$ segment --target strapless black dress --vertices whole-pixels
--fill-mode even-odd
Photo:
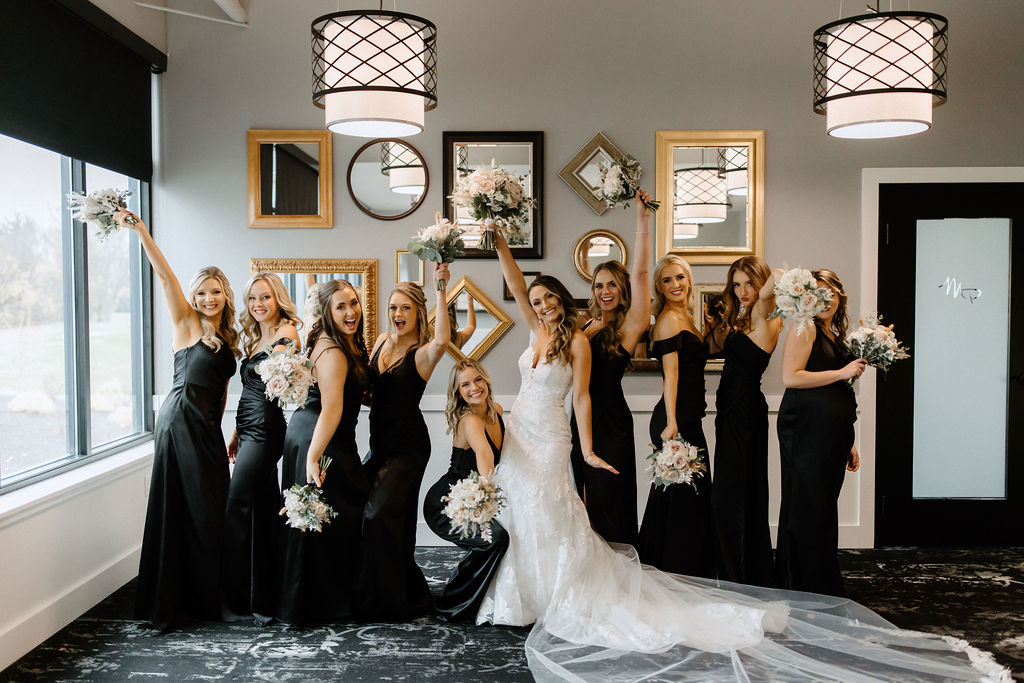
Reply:
[[[236,369],[234,357],[224,342],[216,353],[200,341],[174,353],[174,382],[160,409],[154,431],[154,458],[136,594],[135,616],[165,630],[196,620],[220,618],[219,583],[221,565],[221,544],[229,479],[227,455],[221,428],[227,382]]]
[[[772,357],[745,334],[731,331],[724,343],[725,362],[716,400],[716,444],[713,473],[712,504],[718,550],[718,577],[731,582],[773,587],[776,583],[768,516],[768,407],[760,386],[761,378]]]
[[[423,512],[426,523],[435,534],[469,551],[449,578],[441,594],[434,602],[435,609],[443,619],[453,621],[474,619],[488,587],[508,547],[509,537],[504,528],[495,520],[491,522],[492,541],[488,542],[478,537],[460,539],[458,533],[451,530],[450,519],[443,514],[444,505],[442,497],[447,495],[452,485],[465,478],[476,469],[475,453],[472,448],[453,448],[449,470],[428,490],[423,503]],[[495,467],[500,461],[500,450],[487,435],[487,439],[493,454]],[[498,418],[503,441],[505,428],[500,414]]]
[[[838,540],[838,499],[845,477],[847,460],[854,442],[854,424],[856,420],[856,398],[852,387],[842,380],[825,386],[807,389],[786,388],[780,408],[777,428],[781,452],[782,492],[777,559],[780,582],[784,588],[840,596],[845,594],[837,558]],[[819,328],[805,369],[812,372],[840,369],[851,361],[841,348]]]
[[[711,478],[709,472],[695,479],[696,489],[686,484],[675,484],[665,488],[651,486],[637,545],[640,561],[668,572],[711,578],[715,576],[715,559],[711,512]],[[653,342],[649,355],[660,360],[667,354],[677,353],[679,370],[676,396],[675,417],[682,438],[691,444],[703,449],[707,458],[707,443],[702,426],[706,406],[704,373],[707,351],[702,340],[691,332],[685,330],[670,338]],[[649,430],[652,444],[661,447],[661,433],[667,424],[667,414],[663,395],[653,410]]]

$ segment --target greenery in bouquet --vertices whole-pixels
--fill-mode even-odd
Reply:
[[[707,466],[704,450],[686,441],[679,434],[665,441],[660,449],[651,444],[653,451],[647,457],[650,462],[649,469],[653,477],[653,485],[665,488],[671,485],[682,483],[689,484],[697,491],[696,477],[703,476],[707,471]]]
[[[816,315],[827,308],[832,298],[832,291],[826,287],[819,286],[810,271],[806,269],[795,268],[787,271],[778,279],[774,288],[776,306],[767,319],[779,318],[795,321],[798,326],[797,334],[810,325]]]
[[[96,228],[96,235],[101,241],[105,241],[112,233],[119,229],[119,225],[114,219],[113,214],[119,210],[127,208],[126,199],[132,195],[131,191],[109,188],[92,192],[87,195],[76,191],[69,192],[67,196],[70,210],[74,219],[84,222]],[[134,217],[130,216],[126,219],[129,224],[135,224]]]
[[[302,485],[295,483],[284,494],[284,504],[278,515],[286,517],[286,523],[289,527],[304,531],[312,531],[321,532],[324,525],[330,523],[330,520],[338,516],[338,512],[331,507],[322,497],[322,490],[311,484]],[[333,460],[324,454],[320,460],[320,472],[325,472]]]
[[[301,407],[306,403],[310,387],[315,381],[312,375],[312,362],[300,353],[296,347],[290,344],[284,350],[274,350],[268,345],[263,349],[269,356],[257,365],[256,370],[265,384],[265,395],[281,407],[291,404]]]
[[[528,222],[531,210],[538,204],[536,200],[525,192],[526,177],[513,175],[503,168],[496,166],[492,159],[491,167],[478,169],[460,178],[454,192],[450,197],[457,207],[468,208],[472,217],[484,222],[478,248],[491,251],[496,249],[492,229],[500,228],[513,230]]]
[[[868,364],[886,373],[894,361],[911,357],[908,348],[895,337],[892,324],[885,326],[881,324],[881,316],[875,312],[860,319],[858,328],[848,333],[845,340],[846,347],[851,356],[867,360]],[[852,378],[846,381],[852,386],[857,378]]]
[[[631,155],[627,155],[624,159],[610,164],[602,162],[598,165],[601,176],[600,191],[600,196],[612,206],[620,205],[627,209],[640,187],[640,179],[642,175],[642,168],[637,160]],[[648,200],[643,202],[646,207],[653,212],[658,210],[660,202],[653,200]]]
[[[492,539],[491,522],[505,505],[505,498],[503,493],[490,477],[480,475],[473,470],[467,477],[455,483],[450,487],[449,494],[441,498],[442,502],[447,503],[442,513],[451,520],[451,531],[459,531],[460,539],[478,536],[489,543]]]
[[[422,261],[431,261],[439,264],[444,263],[452,263],[456,258],[464,255],[465,246],[462,236],[465,230],[456,226],[446,219],[442,219],[439,213],[435,215],[435,223],[418,231],[417,235],[410,240],[407,246],[407,250]],[[444,289],[446,284],[443,280],[438,280],[437,289]]]

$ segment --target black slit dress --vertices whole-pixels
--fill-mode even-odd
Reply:
[[[709,472],[695,479],[697,489],[687,484],[673,484],[666,488],[651,486],[637,545],[640,561],[668,572],[710,578],[715,576],[715,559],[711,512],[711,478]],[[691,332],[685,330],[670,338],[653,342],[650,354],[659,360],[668,353],[677,353],[679,370],[676,400],[676,423],[684,440],[702,449],[706,459],[708,446],[702,426],[706,406],[704,373],[707,352],[703,341]],[[661,433],[667,424],[664,395],[653,410],[649,429],[652,443],[658,447],[662,446]]]
[[[468,621],[474,619],[494,575],[509,545],[509,535],[496,519],[491,522],[492,541],[488,542],[478,537],[460,539],[458,533],[451,530],[450,519],[443,514],[444,504],[441,499],[448,493],[452,485],[468,476],[470,472],[476,470],[475,454],[472,448],[458,448],[453,446],[449,470],[428,490],[423,503],[424,518],[432,531],[439,536],[469,551],[449,578],[441,594],[434,602],[435,609],[442,619],[453,621]],[[500,450],[487,435],[487,439],[493,454],[495,467],[500,461]],[[498,418],[503,441],[505,429],[501,414]]]

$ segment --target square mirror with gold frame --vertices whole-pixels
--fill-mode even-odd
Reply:
[[[333,153],[331,133],[326,130],[273,130],[256,129],[247,131],[247,175],[249,228],[333,228]]]
[[[412,282],[423,286],[424,282],[424,262],[407,250],[395,250],[395,283],[406,282]]]
[[[481,359],[486,353],[513,325],[513,320],[478,287],[472,280],[464,276],[448,289],[446,294],[452,325],[452,333],[447,352],[458,361],[468,357],[475,360]],[[428,312],[428,320],[433,336],[433,325],[436,315],[436,306]]]

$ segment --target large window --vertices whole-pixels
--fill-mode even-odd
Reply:
[[[65,195],[72,190],[87,192],[108,187],[133,191],[129,206],[145,218],[147,183],[0,134],[0,303],[0,341],[3,355],[0,376],[0,488],[8,488],[48,472],[117,451],[151,431],[151,376],[144,351],[147,347],[148,294],[140,245],[134,234],[120,230],[103,242],[86,226],[70,219]]]

